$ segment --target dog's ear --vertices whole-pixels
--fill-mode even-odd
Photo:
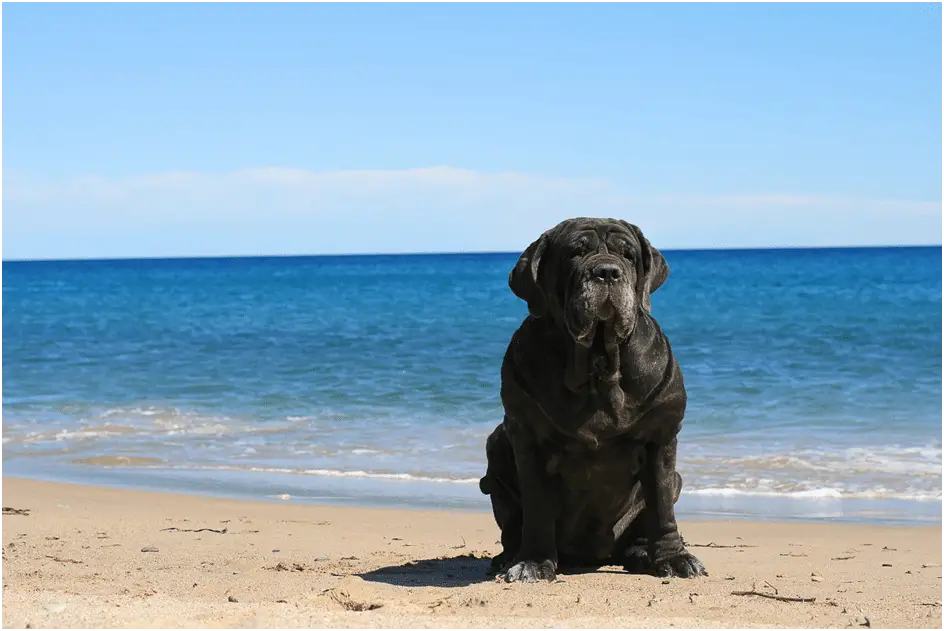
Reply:
[[[652,245],[637,226],[624,221],[625,225],[631,229],[638,239],[641,248],[642,262],[642,273],[637,275],[636,292],[641,304],[648,314],[651,310],[651,296],[666,280],[669,274],[669,266],[660,251]]]
[[[545,294],[538,281],[541,260],[547,248],[549,232],[545,232],[524,251],[509,275],[509,287],[516,296],[527,302],[530,314],[535,317],[542,317],[546,312],[547,307]]]

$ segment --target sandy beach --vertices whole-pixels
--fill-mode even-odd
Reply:
[[[330,507],[271,502],[251,502],[81,486],[3,478],[3,627],[710,627],[941,627],[941,528],[715,521],[682,523],[682,534],[710,570],[707,579],[687,580],[630,575],[615,567],[584,574],[565,574],[555,584],[511,585],[485,579],[486,559],[497,550],[498,532],[490,514]]]

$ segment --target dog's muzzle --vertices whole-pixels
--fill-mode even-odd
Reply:
[[[610,254],[597,254],[588,261],[582,271],[577,274],[570,302],[571,306],[569,314],[568,328],[577,344],[587,347],[592,346],[598,328],[606,331],[606,339],[611,345],[629,322],[631,316],[630,312],[633,307],[627,272],[623,266]]]

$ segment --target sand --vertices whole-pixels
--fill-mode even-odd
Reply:
[[[487,557],[497,551],[498,532],[490,514],[330,507],[274,502],[251,502],[49,483],[3,478],[3,627],[637,627],[941,627],[941,528],[714,521],[681,523],[681,532],[711,573],[707,578],[689,580],[630,575],[617,568],[561,576],[556,584],[505,584],[485,579]],[[751,591],[812,601],[779,601],[755,595],[734,595]]]

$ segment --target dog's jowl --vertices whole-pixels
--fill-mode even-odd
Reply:
[[[616,563],[633,572],[649,572],[661,576],[691,577],[707,574],[701,562],[684,548],[673,510],[682,487],[676,468],[677,439],[687,404],[682,374],[666,337],[650,313],[650,297],[666,280],[670,271],[661,253],[646,240],[639,228],[622,220],[578,218],[561,222],[529,246],[510,273],[509,284],[514,294],[527,302],[529,315],[511,339],[503,361],[501,393],[505,418],[486,441],[487,471],[479,485],[489,495],[504,549],[492,562],[492,570],[508,581],[554,580],[559,566],[591,567]]]

